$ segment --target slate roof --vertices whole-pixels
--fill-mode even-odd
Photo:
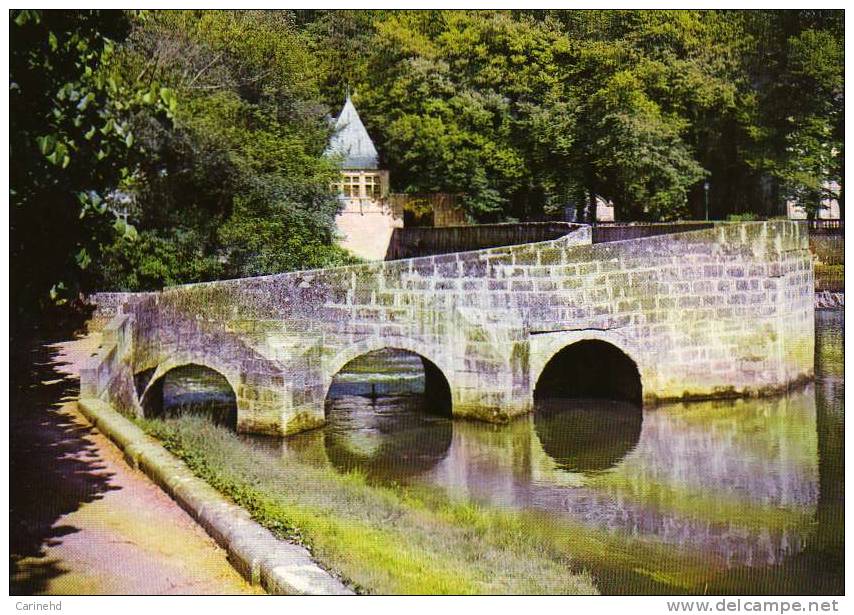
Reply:
[[[334,133],[324,155],[343,154],[344,159],[341,165],[344,169],[379,169],[378,153],[357,112],[348,95],[342,110],[335,123]]]

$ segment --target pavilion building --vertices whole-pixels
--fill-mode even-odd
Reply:
[[[334,133],[324,155],[336,157],[340,161],[341,171],[340,181],[336,186],[343,205],[336,219],[340,244],[354,254],[367,260],[381,260],[385,258],[394,228],[403,227],[402,212],[395,213],[389,198],[389,171],[380,169],[378,153],[348,94],[343,108],[335,123]]]

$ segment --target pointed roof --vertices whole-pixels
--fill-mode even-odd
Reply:
[[[343,155],[344,159],[341,166],[345,169],[379,169],[378,153],[357,112],[348,94],[343,108],[335,123],[334,133],[325,152],[326,156],[336,154]]]

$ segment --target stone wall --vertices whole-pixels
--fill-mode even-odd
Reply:
[[[196,362],[220,371],[236,389],[239,430],[285,434],[323,424],[325,396],[335,374],[350,360],[379,348],[397,348],[417,353],[434,364],[450,384],[454,415],[500,422],[531,410],[535,383],[549,359],[566,346],[580,340],[597,339],[617,346],[638,365],[646,401],[768,394],[813,376],[813,275],[806,232],[792,222],[776,221],[717,225],[711,229],[594,245],[587,226],[556,240],[468,252],[169,288],[137,302],[125,311],[132,322],[132,349],[120,351],[112,369],[122,373],[88,392],[110,398],[143,370],[155,370],[147,386],[177,365]],[[137,403],[123,403],[126,412],[141,412]]]
[[[124,306],[130,301],[134,301],[142,295],[139,293],[117,292],[101,292],[91,294],[86,297],[86,303],[94,307],[93,312],[87,324],[88,330],[100,330],[117,314],[123,311]]]
[[[713,228],[714,223],[708,222],[692,222],[650,223],[597,223],[593,228],[593,243],[602,243],[647,237],[666,234]]]
[[[827,265],[844,265],[844,235],[816,234],[811,233],[809,239],[809,248],[816,258],[817,262]]]
[[[580,225],[559,222],[541,222],[543,223],[495,224],[464,226],[430,227],[407,227],[395,229],[389,245],[385,260],[393,260],[468,251],[551,240],[565,235]]]
[[[461,205],[460,195],[448,193],[428,193],[424,194],[392,193],[389,198],[394,207],[406,215],[406,225],[423,225],[435,227],[458,226],[468,225],[469,221],[464,210]]]

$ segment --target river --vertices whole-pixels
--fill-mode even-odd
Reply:
[[[373,482],[442,488],[449,496],[507,509],[526,509],[569,520],[630,550],[634,544],[647,546],[650,556],[643,566],[649,571],[682,558],[705,570],[691,592],[713,594],[840,594],[844,592],[844,427],[843,312],[816,312],[816,381],[780,397],[669,404],[643,408],[613,401],[549,400],[538,402],[534,412],[507,425],[452,420],[431,414],[423,395],[424,377],[418,356],[383,351],[353,362],[336,377],[327,400],[327,426],[282,440],[240,435],[285,464],[290,459],[364,472]],[[608,594],[669,592],[618,564],[604,565],[608,552],[599,557],[580,558],[579,565],[592,571],[601,592]],[[186,376],[167,382],[166,396],[200,388],[201,380]]]

